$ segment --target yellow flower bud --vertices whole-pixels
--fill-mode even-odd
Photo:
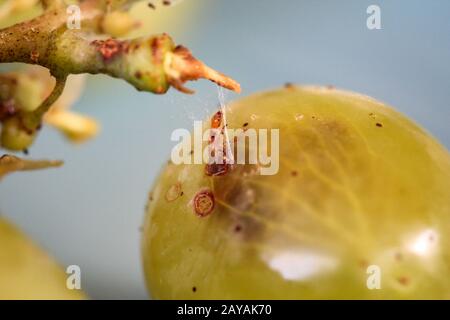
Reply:
[[[94,120],[88,117],[64,110],[59,109],[48,113],[45,117],[45,122],[51,125],[59,130],[72,142],[76,143],[80,143],[93,137],[98,133],[99,129],[98,123]]]
[[[2,123],[2,128],[0,140],[1,142],[1,146],[4,148],[15,151],[21,151],[27,149],[33,142],[37,133],[35,132],[30,133],[21,128],[21,125],[18,118],[13,117],[13,118],[8,119]]]

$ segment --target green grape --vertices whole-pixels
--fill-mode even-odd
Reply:
[[[166,165],[149,197],[143,230],[142,251],[147,285],[153,297],[163,299],[407,299],[425,298],[450,299],[450,159],[448,151],[432,137],[413,122],[391,108],[369,97],[326,87],[300,87],[289,85],[284,88],[251,96],[231,104],[226,114],[228,128],[279,129],[279,172],[274,175],[258,175],[258,164],[233,165],[223,171],[199,164]]]
[[[28,132],[21,124],[19,119],[17,117],[13,117],[8,119],[3,122],[2,127],[0,139],[1,143],[0,145],[4,148],[15,151],[21,151],[26,149],[32,144],[35,139],[36,135],[36,131],[32,132]]]
[[[0,299],[81,299],[85,298],[84,294],[79,290],[69,290],[66,286],[66,281],[68,276],[51,258],[11,224],[3,218],[0,218]]]

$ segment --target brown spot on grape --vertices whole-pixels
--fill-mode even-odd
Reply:
[[[237,234],[238,233],[242,230],[242,226],[238,224],[238,225],[235,226],[234,230]]]
[[[361,259],[358,263],[359,267],[365,269],[369,266],[369,264],[367,260],[363,259]]]
[[[223,163],[225,164],[219,164],[214,163],[210,164],[206,164],[205,167],[205,174],[208,176],[222,176],[226,174],[229,170],[229,164]]]
[[[147,4],[149,8],[154,9],[156,8],[154,4],[150,2],[147,3],[149,4]]]
[[[397,278],[397,280],[401,285],[405,285],[405,286],[409,284],[410,280],[409,278],[405,276],[400,276],[402,277]]]
[[[197,193],[194,198],[193,201],[193,207],[196,215],[200,217],[205,217],[209,215],[213,210],[215,206],[215,200],[214,195],[211,191],[207,189],[208,190],[203,190]]]
[[[243,124],[243,127],[247,127],[249,123],[247,122]]]
[[[296,177],[298,174],[298,172],[294,170],[292,171],[291,172],[291,176]]]
[[[194,286],[193,288],[192,286],[192,291],[195,293],[197,290],[198,289]]]
[[[169,202],[171,202],[179,198],[183,193],[183,192],[181,189],[181,183],[177,182],[168,189],[165,195],[165,199]]]
[[[382,127],[383,125],[380,123],[376,123],[377,128],[378,127]]]

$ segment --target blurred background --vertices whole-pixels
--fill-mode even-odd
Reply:
[[[132,11],[146,22],[141,34],[168,32],[176,41],[189,47],[196,56],[211,66],[233,77],[241,83],[244,95],[279,86],[287,82],[330,85],[370,95],[393,106],[415,120],[450,148],[450,2],[446,0],[423,1],[417,0],[390,1],[372,0],[311,0],[307,1],[293,0],[185,0],[178,1],[171,7],[158,7],[155,11],[142,5]],[[164,97],[138,91],[125,82],[101,76],[89,76],[85,91],[73,109],[96,118],[103,126],[100,135],[88,143],[76,146],[70,145],[54,130],[45,128],[30,151],[30,158],[64,159],[65,165],[61,168],[25,174],[19,173],[9,176],[0,184],[0,212],[21,227],[64,266],[75,264],[81,267],[83,288],[91,298],[100,299],[112,298],[137,299],[150,297],[145,290],[140,257],[140,228],[148,192],[175,143],[170,141],[170,135],[175,128],[191,128],[194,120],[201,120],[216,109],[219,101],[216,85],[205,81],[188,84],[197,94],[190,96],[171,90]],[[368,5],[377,4],[381,10],[381,30],[369,30],[366,25]],[[226,93],[227,102],[239,97],[234,94]]]

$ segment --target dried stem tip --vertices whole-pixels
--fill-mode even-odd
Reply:
[[[202,78],[212,81],[221,86],[239,93],[241,91],[240,84],[231,78],[209,67],[202,62],[193,57],[189,49],[179,45],[173,51],[166,54],[165,65],[165,71],[168,77],[168,80],[171,85],[182,92],[187,93],[193,93],[193,91],[183,86],[186,81],[195,80]]]
[[[64,163],[61,161],[39,160],[25,160],[12,155],[4,155],[0,157],[0,179],[5,175],[11,172],[18,171],[25,171],[42,169],[52,167],[59,167]]]

